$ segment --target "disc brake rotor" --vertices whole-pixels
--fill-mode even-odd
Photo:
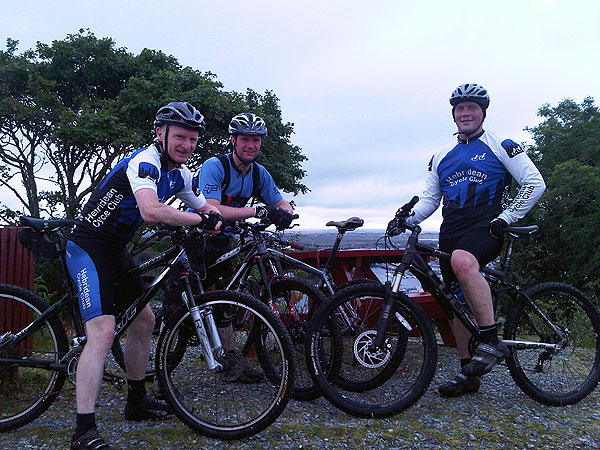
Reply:
[[[356,337],[354,344],[354,355],[357,361],[363,366],[369,368],[378,368],[384,366],[389,361],[391,354],[388,348],[389,343],[387,339],[385,340],[383,349],[372,350],[370,347],[372,342],[375,338],[377,333],[376,330],[367,330]]]

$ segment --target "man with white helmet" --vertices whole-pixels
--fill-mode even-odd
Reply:
[[[225,221],[235,221],[254,217],[268,219],[279,229],[286,229],[292,221],[293,210],[289,202],[283,198],[266,168],[255,161],[259,155],[264,138],[268,133],[265,121],[260,117],[252,113],[239,113],[232,118],[228,129],[230,137],[231,153],[218,155],[205,161],[194,178],[194,184],[197,190],[204,195],[208,203],[219,210]],[[233,352],[232,333],[232,316],[226,311],[219,309],[214,312],[220,334],[227,353],[224,363],[225,368],[221,375],[228,382],[255,383],[262,380],[262,374],[247,367],[239,354]],[[215,262],[218,258],[232,249],[231,237],[224,234],[208,236],[188,241],[185,246],[188,256],[193,267],[200,272]],[[214,284],[223,289],[235,270],[230,261],[226,261],[213,270],[206,271],[203,283],[206,289]],[[173,276],[163,299],[163,309],[165,318],[181,304],[180,295],[181,288]],[[258,200],[265,204],[254,206],[248,205],[250,199]],[[156,388],[155,393],[160,399],[161,393]]]
[[[439,236],[439,249],[452,254],[450,261],[439,261],[445,284],[450,286],[457,280],[480,328],[480,341],[473,356],[469,352],[470,333],[457,319],[453,319],[453,330],[457,343],[457,350],[462,368],[461,373],[440,386],[438,391],[445,396],[455,396],[479,391],[481,376],[491,371],[492,367],[508,355],[508,347],[498,339],[490,288],[479,269],[495,259],[503,247],[503,229],[525,216],[546,189],[541,174],[519,144],[509,139],[484,130],[482,126],[490,100],[487,90],[478,84],[468,83],[456,88],[450,98],[453,119],[458,129],[458,139],[433,156],[429,164],[425,191],[414,209],[414,216],[408,218],[406,223],[415,224],[430,216],[443,200],[443,219]],[[509,196],[512,177],[519,183],[521,189],[509,204]]]

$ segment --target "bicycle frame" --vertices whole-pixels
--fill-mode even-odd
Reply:
[[[163,270],[156,276],[141,296],[136,299],[130,306],[116,316],[115,321],[115,341],[123,334],[157,292],[161,284],[175,268],[180,263],[183,269],[180,275],[185,287],[182,298],[195,324],[196,332],[201,343],[206,360],[210,370],[217,371],[222,370],[222,365],[216,360],[216,355],[221,356],[222,348],[220,338],[217,332],[211,308],[202,308],[196,305],[194,291],[190,282],[189,275],[191,268],[184,250],[179,243],[154,257],[142,262],[124,274],[121,278],[142,274],[156,267],[165,266]],[[63,277],[63,284],[67,292],[59,301],[52,305],[24,329],[13,335],[0,337],[0,348],[16,341],[23,341],[43,325],[44,321],[53,316],[63,309],[67,309],[72,317],[74,322],[76,336],[73,343],[74,348],[85,341],[85,328],[79,309],[77,295],[66,266],[65,250],[61,249],[59,260]],[[68,360],[62,359],[58,367],[56,363],[39,359],[30,358],[26,363],[22,360],[12,361],[23,366],[57,369],[67,371]],[[11,359],[5,359],[3,364],[11,364]],[[202,285],[198,283],[199,293],[202,293]]]
[[[408,239],[402,260],[395,270],[392,282],[388,283],[390,293],[398,293],[403,276],[407,270],[417,277],[450,318],[456,317],[476,339],[479,335],[479,329],[470,310],[465,307],[436,274],[422,256],[436,257],[442,259],[450,259],[451,254],[419,243],[417,238],[422,229],[417,225],[405,226],[412,232]],[[496,320],[502,296],[507,292],[512,292],[515,299],[527,303],[553,330],[563,341],[565,337],[563,331],[556,327],[518,286],[511,284],[507,282],[514,242],[519,235],[508,232],[509,241],[499,270],[487,266],[480,269],[482,274],[492,286],[492,295],[494,305]],[[394,302],[394,295],[386,295],[384,308],[379,320],[377,337],[374,344],[377,348],[382,346],[384,338],[384,334]],[[502,340],[506,345],[518,348],[542,348],[554,350],[559,350],[563,344],[537,343],[510,340]]]

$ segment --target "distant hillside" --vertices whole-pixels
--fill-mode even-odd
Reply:
[[[345,233],[340,249],[359,249],[364,248],[368,249],[383,248],[383,242],[384,230],[358,230]],[[298,243],[302,245],[307,249],[314,249],[331,248],[336,238],[337,234],[337,230],[317,230],[315,231],[302,231],[295,233]],[[420,236],[420,240],[429,242],[433,241],[438,242],[438,232],[422,232]],[[401,248],[405,246],[408,234],[406,233],[392,239],[395,245]],[[381,240],[377,243],[380,238]]]

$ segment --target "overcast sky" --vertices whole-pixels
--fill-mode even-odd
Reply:
[[[523,128],[538,125],[537,109],[547,102],[554,106],[567,97],[579,103],[588,95],[600,102],[600,5],[599,1],[505,0],[501,2],[421,1],[388,0],[384,1],[204,1],[40,1],[4,2],[0,22],[1,49],[5,49],[7,36],[20,41],[19,51],[33,48],[37,41],[49,44],[87,27],[99,38],[110,37],[136,55],[144,48],[160,50],[177,58],[182,65],[215,73],[227,91],[272,90],[279,98],[284,120],[294,123],[293,144],[300,146],[309,159],[304,165],[308,175],[302,180],[312,191],[295,199],[302,228],[323,228],[327,220],[342,220],[354,215],[365,219],[365,228],[383,228],[398,207],[423,189],[427,163],[435,151],[453,139],[454,126],[448,99],[455,86],[469,81],[484,85],[492,97],[485,128],[523,142],[530,142],[530,135]],[[426,230],[439,228],[440,211],[422,224]]]

